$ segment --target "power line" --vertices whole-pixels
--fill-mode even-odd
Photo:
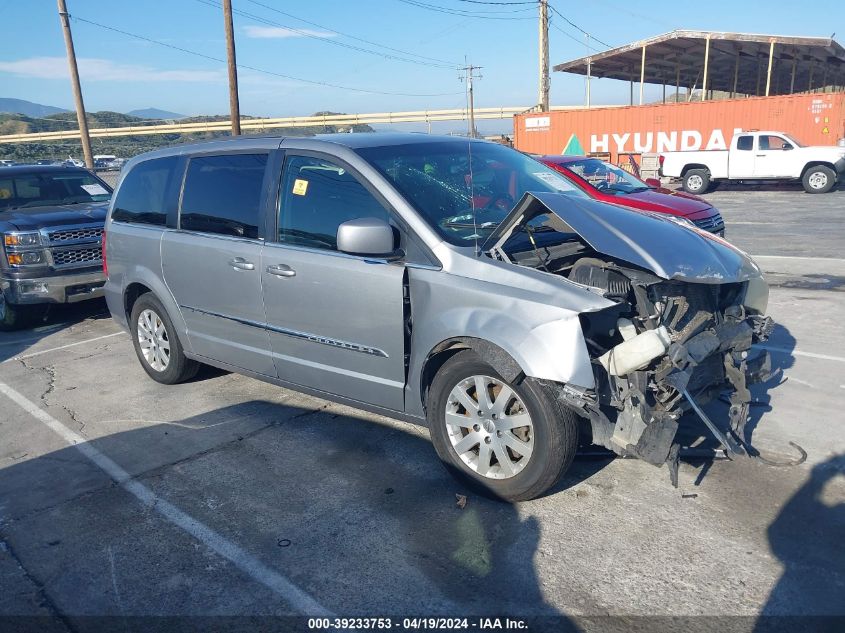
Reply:
[[[570,20],[556,8],[553,5],[549,4],[549,8],[556,14],[564,20],[569,25],[600,44],[608,48],[608,49],[613,48],[611,45],[606,43],[592,35]]]
[[[451,67],[456,67],[460,65],[458,64],[437,58],[429,57],[398,49],[349,34],[299,17],[263,3],[256,0],[246,0],[249,2],[256,5],[279,14],[283,15],[312,26],[329,31],[338,35],[395,52],[425,60],[447,64]]]
[[[487,5],[497,6],[518,5],[536,5],[536,0],[513,2],[512,1],[496,2],[480,0],[457,0],[459,1],[472,4]]]
[[[391,96],[425,97],[448,96],[459,94],[459,92],[437,93],[422,94],[371,90],[347,86],[326,82],[301,78],[248,65],[239,63],[238,67],[271,76],[308,84],[361,93]],[[133,33],[76,16],[71,16],[74,20],[150,43],[175,50],[212,61],[225,64],[225,60],[212,56]]]
[[[323,43],[378,56],[388,59],[428,66],[436,66],[449,69],[455,69],[458,65],[447,62],[443,63],[419,60],[402,57],[368,49],[350,44],[326,38],[310,32],[294,28],[257,15],[246,12],[242,10],[234,9],[233,13],[259,22],[267,25],[284,29],[303,37],[316,40]],[[220,3],[213,0],[196,0],[197,2],[218,9],[222,8]]]
[[[415,0],[398,0],[402,3],[428,10],[456,16],[495,20],[534,20],[534,17],[503,16],[489,15],[490,11],[486,13],[470,11],[433,5]],[[522,12],[532,10],[529,8],[510,11],[510,13]]]

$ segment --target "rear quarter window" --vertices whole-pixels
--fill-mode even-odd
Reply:
[[[166,194],[178,163],[178,157],[174,156],[144,161],[135,166],[124,178],[119,188],[113,205],[112,220],[120,222],[161,226],[166,226],[167,221]]]

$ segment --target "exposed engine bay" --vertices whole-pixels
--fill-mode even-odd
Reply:
[[[488,254],[499,259],[560,276],[614,302],[610,307],[579,315],[595,379],[595,390],[583,390],[571,385],[562,386],[558,395],[590,421],[593,442],[623,456],[634,456],[656,465],[667,463],[675,486],[680,446],[676,439],[680,416],[693,409],[731,456],[746,454],[745,429],[751,401],[750,384],[767,381],[772,375],[770,355],[764,350],[752,350],[752,344],[765,341],[774,329],[772,319],[764,315],[768,298],[768,286],[749,258],[718,238],[696,234],[697,230],[674,226],[665,234],[677,238],[679,228],[690,244],[662,243],[662,249],[689,248],[696,242],[707,240],[697,247],[699,252],[671,253],[673,259],[649,254],[639,242],[632,245],[632,253],[620,252],[625,259],[596,249],[587,230],[577,231],[582,220],[577,214],[550,213],[547,201],[531,210],[532,201],[523,200],[524,208],[511,226],[500,234]],[[729,401],[730,432],[724,433],[707,416],[700,406],[724,394]],[[637,263],[645,261],[652,269],[630,263],[639,257]],[[658,223],[664,225],[673,221],[661,218]],[[728,275],[731,265],[739,272]],[[675,264],[675,275],[666,267]]]

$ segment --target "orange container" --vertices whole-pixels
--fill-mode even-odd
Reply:
[[[619,153],[637,153],[702,149],[724,149],[729,146],[735,132],[741,130],[768,130],[786,132],[805,145],[834,145],[845,136],[845,93],[816,93],[713,101],[567,110],[516,115],[514,121],[516,149],[541,154],[609,153],[615,162]]]

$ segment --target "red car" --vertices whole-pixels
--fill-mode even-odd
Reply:
[[[721,214],[706,201],[694,195],[661,187],[659,181],[652,179],[645,182],[616,166],[596,158],[585,156],[549,155],[536,157],[539,161],[553,168],[592,198],[638,210],[670,214],[686,219],[700,228],[724,237],[725,226]]]

